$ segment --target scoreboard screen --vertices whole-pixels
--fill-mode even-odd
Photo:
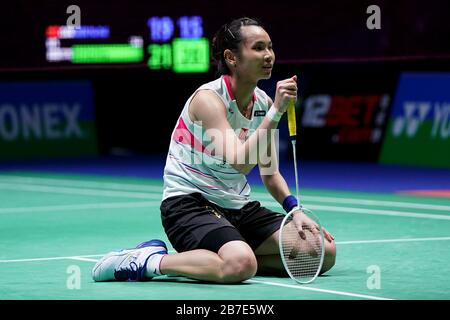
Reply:
[[[127,39],[120,42],[111,42],[115,38],[109,25],[51,25],[46,28],[45,36],[46,56],[47,61],[51,63],[67,62],[74,64],[87,64],[94,63],[98,64],[115,63],[146,63],[151,70],[167,69],[179,73],[208,72],[210,63],[210,44],[208,39],[203,36],[203,18],[199,16],[183,16],[179,17],[161,16],[152,16],[147,19],[145,36],[139,33],[129,35]]]
[[[259,20],[270,35],[278,63],[297,64],[309,61],[377,59],[381,58],[450,55],[450,25],[446,14],[450,11],[450,2],[446,0],[427,2],[411,0],[399,1],[377,0],[380,15],[377,29],[369,28],[371,14],[367,12],[373,1],[344,0],[340,1],[324,0],[305,2],[278,1],[274,3],[250,0],[231,3],[223,1],[193,0],[189,1],[165,0],[152,1],[130,0],[117,2],[104,0],[88,1],[45,0],[37,1],[17,0],[4,3],[0,12],[0,69],[37,68],[46,68],[101,64],[106,65],[124,64],[135,65],[155,71],[168,71],[176,73],[206,73],[211,67],[210,42],[220,26],[236,18],[247,16]]]

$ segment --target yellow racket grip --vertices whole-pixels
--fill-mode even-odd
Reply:
[[[292,137],[295,137],[297,132],[296,125],[296,120],[295,105],[295,101],[293,100],[292,99],[289,103],[287,110],[288,126],[289,131],[289,135]]]

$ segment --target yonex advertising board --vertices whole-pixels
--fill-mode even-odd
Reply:
[[[450,73],[403,73],[400,79],[380,158],[380,162],[387,164],[398,164],[421,165],[440,167],[450,167]]]
[[[32,82],[0,83],[0,159],[39,158],[65,156],[81,156],[98,154],[94,107],[93,102],[91,83],[83,81],[75,81],[71,82]]]

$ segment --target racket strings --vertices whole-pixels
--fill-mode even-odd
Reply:
[[[286,266],[292,277],[296,278],[299,281],[305,283],[314,280],[318,273],[321,266],[322,250],[323,250],[320,232],[315,234],[310,230],[304,228],[304,232],[306,239],[301,238],[296,227],[291,224],[285,226],[282,238],[282,252]]]

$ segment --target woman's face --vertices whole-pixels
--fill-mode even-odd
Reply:
[[[244,26],[240,28],[243,40],[240,47],[239,53],[236,57],[236,67],[232,68],[240,75],[243,77],[250,77],[250,80],[256,82],[261,79],[270,79],[272,70],[275,59],[275,55],[272,48],[272,42],[267,32],[262,28],[258,26]]]

